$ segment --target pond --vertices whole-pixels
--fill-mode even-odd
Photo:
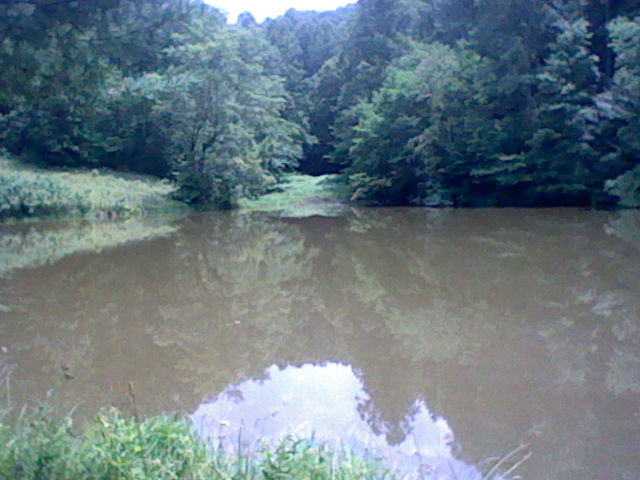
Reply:
[[[521,210],[517,209],[447,210],[399,208],[395,209],[352,209],[333,216],[285,217],[267,213],[219,212],[167,218],[153,217],[117,222],[58,222],[0,225],[0,408],[34,404],[49,395],[58,408],[86,417],[107,405],[148,414],[178,411],[188,413],[203,436],[228,448],[246,448],[290,434],[309,436],[373,452],[397,467],[422,471],[423,478],[434,478],[446,468],[460,479],[474,479],[476,468],[507,457],[499,467],[511,479],[640,479],[640,211],[607,212],[572,209]]]

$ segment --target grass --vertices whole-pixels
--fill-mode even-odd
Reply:
[[[529,438],[504,456],[487,459],[481,471],[455,460],[463,469],[451,464],[425,472],[421,466],[414,471],[394,470],[381,458],[373,456],[371,452],[358,452],[338,446],[334,447],[316,440],[288,437],[276,444],[265,444],[248,452],[240,441],[235,447],[227,451],[214,443],[217,437],[204,441],[189,418],[176,415],[159,415],[140,419],[132,384],[129,391],[133,415],[125,416],[114,408],[102,410],[93,420],[82,426],[75,425],[71,414],[58,416],[50,406],[49,398],[37,408],[24,408],[18,412],[11,408],[9,379],[12,369],[3,368],[0,357],[0,385],[7,395],[6,405],[0,408],[0,479],[5,480],[396,480],[438,479],[475,480],[507,480],[531,456]]]
[[[120,174],[99,170],[61,170],[43,169],[21,163],[6,156],[0,156],[0,219],[32,217],[85,216],[103,218],[108,218],[137,215],[147,212],[179,209],[180,204],[170,198],[175,189],[174,185],[165,181],[139,175]]]
[[[186,208],[183,204],[171,198],[177,187],[169,182],[142,175],[126,174],[103,170],[44,169],[23,163],[0,153],[0,220],[29,218],[66,217],[112,218],[129,217],[156,211],[174,211]],[[343,211],[349,200],[349,194],[346,186],[340,182],[338,175],[313,176],[298,174],[286,175],[278,190],[254,199],[244,199],[240,201],[240,208],[246,210],[276,212],[289,216],[334,215]]]
[[[53,420],[44,408],[28,413],[23,412],[14,422],[0,422],[0,478],[16,480],[207,480],[379,480],[391,478],[391,474],[375,460],[349,454],[333,452],[327,447],[309,440],[285,439],[279,446],[252,454],[230,455],[205,444],[187,421],[175,416],[157,416],[141,421],[134,418],[126,418],[115,410],[109,410],[102,413],[79,434],[71,419]]]
[[[338,175],[331,175],[313,176],[298,174],[288,174],[284,179],[278,190],[259,197],[255,199],[245,199],[240,201],[240,206],[243,210],[277,212],[289,216],[331,215],[343,211],[349,199],[349,194],[345,185],[340,182]]]
[[[383,460],[366,453],[354,453],[347,449],[335,448],[311,439],[286,438],[276,445],[249,452],[238,447],[233,454],[202,440],[189,420],[179,416],[159,415],[140,420],[136,414],[129,418],[114,409],[105,410],[81,430],[68,415],[58,419],[45,406],[28,411],[24,409],[11,422],[6,420],[8,410],[0,411],[0,479],[23,480],[396,480],[420,479],[503,480],[514,478],[511,474],[530,458],[529,443],[523,443],[503,457],[488,459],[482,473],[473,467],[455,468],[451,465],[431,471],[395,471],[384,464]]]

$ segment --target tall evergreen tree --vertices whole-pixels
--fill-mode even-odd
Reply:
[[[506,183],[517,182],[528,204],[583,205],[593,203],[593,193],[602,189],[602,182],[594,174],[597,168],[598,153],[593,147],[597,126],[597,112],[595,101],[598,85],[598,58],[590,52],[589,41],[591,37],[586,20],[582,18],[560,19],[555,23],[558,33],[555,41],[549,45],[549,54],[535,78],[536,93],[534,97],[533,134],[527,142],[530,150],[515,157],[508,167],[513,169]]]
[[[634,19],[618,18],[609,25],[612,41],[611,45],[616,55],[616,66],[614,78],[614,85],[612,89],[617,129],[617,159],[624,171],[621,175],[608,181],[606,185],[608,192],[618,197],[621,205],[631,207],[640,207],[640,41],[640,16]]]

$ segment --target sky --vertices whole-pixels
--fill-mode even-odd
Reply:
[[[339,7],[355,1],[356,0],[205,0],[205,2],[221,9],[227,14],[229,23],[235,23],[238,15],[243,12],[248,11],[252,13],[257,22],[261,22],[268,17],[275,18],[285,13],[288,9],[293,8],[297,10],[315,10],[319,11],[328,10],[333,10]]]

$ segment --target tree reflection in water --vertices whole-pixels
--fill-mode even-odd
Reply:
[[[337,218],[316,217],[282,219],[265,215],[226,213],[201,214],[171,222],[165,236],[90,253],[69,255],[49,265],[20,270],[0,280],[0,347],[6,347],[5,362],[15,366],[10,379],[15,405],[40,399],[47,390],[55,390],[62,409],[90,413],[110,402],[128,409],[127,384],[132,381],[143,413],[179,410],[193,411],[201,401],[242,382],[263,377],[266,368],[333,362],[353,366],[368,395],[361,408],[373,433],[383,435],[390,445],[401,445],[418,401],[424,399],[433,413],[447,419],[461,448],[457,457],[469,465],[513,447],[535,426],[543,432],[521,474],[525,477],[574,479],[633,478],[640,468],[636,445],[640,443],[640,296],[636,287],[640,280],[639,213],[572,210],[489,210],[365,209]],[[72,238],[71,232],[54,238]],[[66,244],[54,251],[69,251]]]

